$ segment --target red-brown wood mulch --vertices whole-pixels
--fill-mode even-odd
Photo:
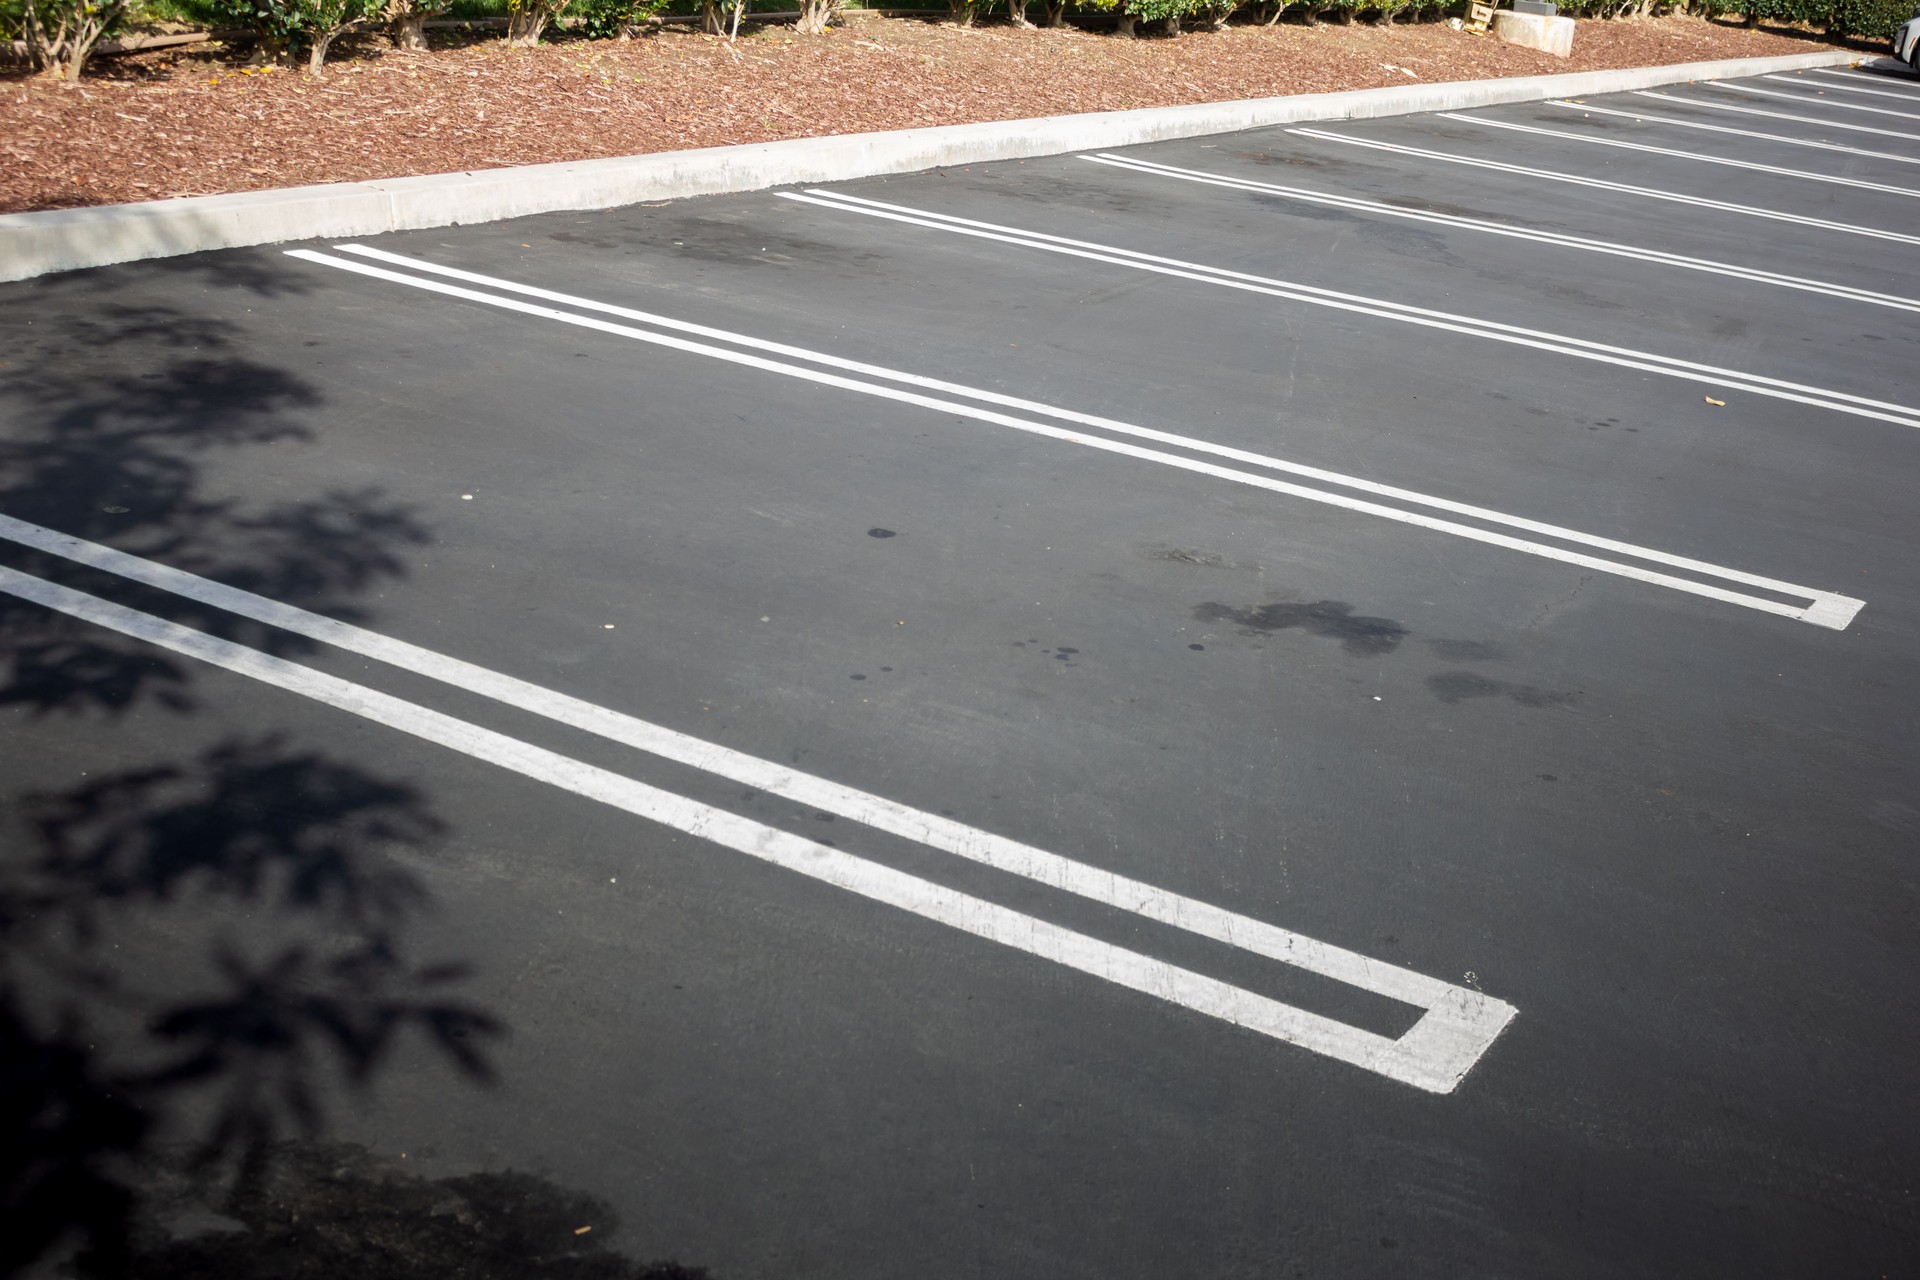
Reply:
[[[1076,30],[959,29],[918,20],[865,18],[811,38],[774,25],[744,33],[736,45],[677,26],[629,43],[569,41],[519,51],[492,40],[415,53],[390,50],[374,37],[356,38],[318,82],[291,71],[247,71],[208,45],[99,60],[89,78],[73,86],[15,75],[0,80],[0,213],[556,161],[816,135],[1404,84],[1809,52],[1826,46],[1816,39],[1682,18],[1581,23],[1567,61],[1430,23],[1392,27],[1278,25],[1130,41]]]

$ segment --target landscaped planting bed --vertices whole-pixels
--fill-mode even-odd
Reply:
[[[213,43],[93,60],[84,80],[68,83],[18,74],[0,80],[0,211],[18,211],[525,164],[807,136],[1429,82],[1810,52],[1825,46],[1819,37],[1687,17],[1580,22],[1571,60],[1517,48],[1435,22],[1306,26],[1292,21],[1128,40],[1080,28],[1024,30],[993,23],[964,28],[924,20],[863,17],[810,37],[782,25],[747,26],[736,43],[677,25],[631,41],[564,39],[516,50],[495,37],[436,31],[430,51],[395,50],[375,32],[342,37],[319,80],[291,70],[242,66],[243,53]]]

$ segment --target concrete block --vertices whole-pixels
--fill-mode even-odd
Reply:
[[[1537,49],[1559,57],[1570,57],[1576,22],[1570,18],[1546,16],[1502,10],[1496,13],[1491,32],[1501,41],[1523,47]]]

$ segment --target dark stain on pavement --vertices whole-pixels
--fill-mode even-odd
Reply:
[[[1427,678],[1426,686],[1440,700],[1449,704],[1491,697],[1505,697],[1525,707],[1538,708],[1566,705],[1577,702],[1581,695],[1578,691],[1560,691],[1544,690],[1535,686],[1493,679],[1468,671],[1440,672]]]
[[[1438,638],[1430,638],[1426,642],[1436,655],[1448,661],[1494,661],[1506,656],[1499,646],[1484,641]]]
[[[1194,617],[1201,622],[1230,622],[1247,635],[1269,634],[1284,630],[1301,629],[1311,634],[1339,640],[1347,653],[1374,658],[1394,651],[1410,632],[1392,619],[1354,614],[1354,606],[1343,601],[1323,600],[1309,603],[1275,602],[1244,609],[1218,603],[1205,603],[1195,608]]]
[[[709,1272],[669,1261],[638,1263],[607,1247],[620,1226],[611,1206],[598,1198],[520,1171],[482,1172],[429,1180],[412,1171],[420,1156],[387,1158],[348,1143],[288,1142],[275,1147],[265,1175],[230,1193],[195,1176],[188,1157],[145,1172],[152,1204],[133,1253],[130,1273],[151,1280],[217,1277],[225,1280],[311,1280],[348,1274],[368,1280],[416,1280],[456,1276],[479,1280],[703,1280]],[[79,1273],[92,1279],[97,1273],[83,1262]]]

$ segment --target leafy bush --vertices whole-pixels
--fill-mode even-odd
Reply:
[[[425,21],[444,14],[453,0],[386,0],[382,15],[386,21],[389,38],[396,48],[423,50],[430,48],[425,33]]]
[[[1914,13],[1913,0],[1696,0],[1697,7],[1707,14],[1719,16],[1744,15],[1750,25],[1757,25],[1762,19],[1783,23],[1821,26],[1829,33],[1877,40],[1890,38],[1894,30]]]
[[[320,76],[327,51],[333,40],[352,23],[380,16],[384,0],[219,0],[217,11],[219,18],[254,30],[270,55],[296,61],[304,52],[309,75]]]
[[[1116,20],[1115,35],[1122,37],[1132,37],[1135,33],[1136,21],[1166,20],[1171,31],[1178,31],[1181,17],[1195,8],[1197,0],[1082,0],[1082,8],[1113,13]]]
[[[582,22],[581,32],[589,39],[627,39],[651,17],[666,7],[667,0],[584,0],[579,12]]]
[[[18,0],[0,9],[0,34],[12,39],[14,32],[25,44],[28,61],[36,71],[78,81],[96,43],[120,26],[126,14],[127,0]]]
[[[1241,0],[1197,0],[1192,9],[1195,15],[1206,19],[1213,30],[1225,30],[1230,17],[1241,6]]]
[[[1827,0],[1825,20],[1828,32],[1874,39],[1890,39],[1897,28],[1913,15],[1914,6],[1911,0]]]
[[[572,0],[508,0],[508,26],[506,42],[510,47],[533,47],[537,45],[543,32],[550,23],[569,7]]]

